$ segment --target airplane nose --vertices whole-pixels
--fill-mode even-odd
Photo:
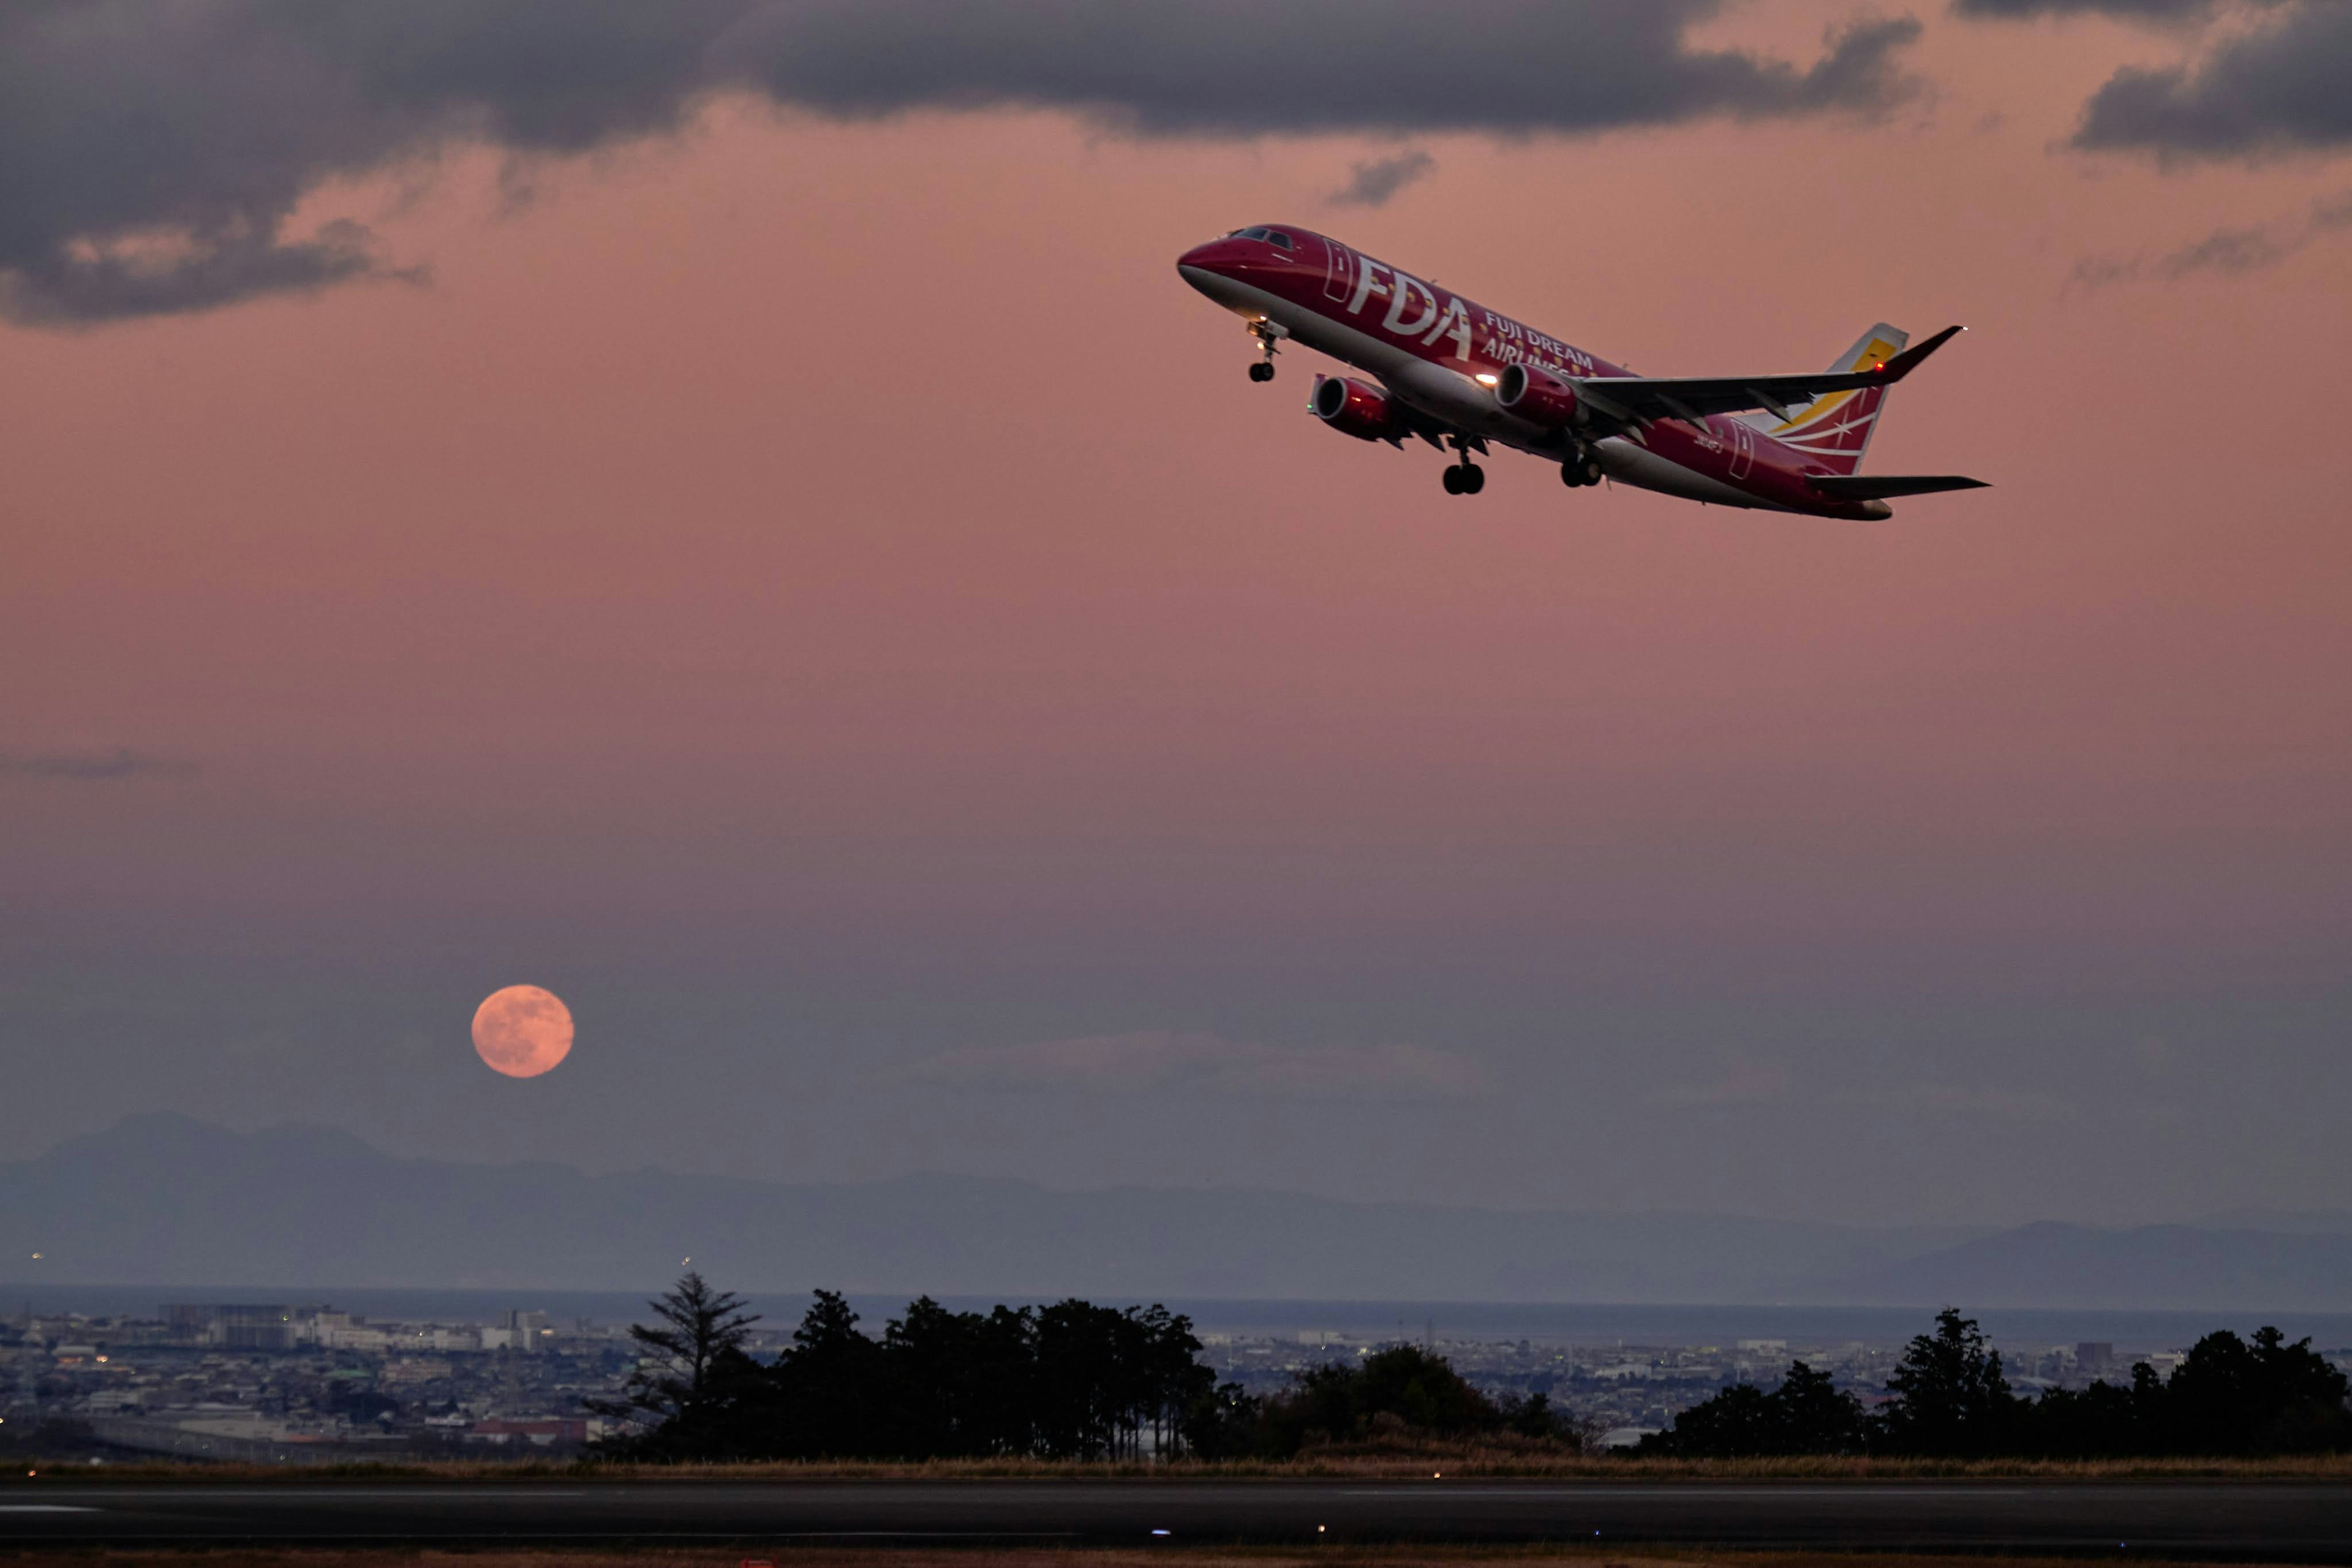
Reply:
[[[1238,247],[1226,240],[1215,240],[1192,247],[1178,258],[1177,265],[1180,275],[1187,284],[1211,297],[1222,299],[1222,289],[1228,281],[1239,279],[1244,268]]]

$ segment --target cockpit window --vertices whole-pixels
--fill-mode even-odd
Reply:
[[[1290,236],[1280,231],[1268,230],[1264,233],[1265,238],[1277,247],[1286,250],[1294,249],[1294,242]]]

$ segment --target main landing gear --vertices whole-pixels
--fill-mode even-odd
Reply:
[[[1248,331],[1257,340],[1262,351],[1262,358],[1248,368],[1249,378],[1255,383],[1265,383],[1274,380],[1276,373],[1274,359],[1279,340],[1289,335],[1286,329],[1268,320],[1259,319],[1248,322]]]
[[[1446,468],[1443,473],[1443,487],[1448,495],[1475,495],[1483,489],[1486,479],[1485,471],[1471,460],[1471,445],[1457,436],[1446,440],[1459,454],[1460,461]]]
[[[1599,484],[1604,476],[1601,464],[1589,448],[1580,444],[1569,459],[1562,464],[1560,474],[1562,483],[1573,489]]]

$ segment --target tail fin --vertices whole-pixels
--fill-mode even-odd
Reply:
[[[1857,473],[1890,388],[1881,386],[1826,395],[1783,421],[1769,413],[1748,416],[1756,427],[1810,458],[1834,475],[1848,476]],[[1883,321],[1868,331],[1829,368],[1835,373],[1860,373],[1885,363],[1906,345],[1909,334]]]

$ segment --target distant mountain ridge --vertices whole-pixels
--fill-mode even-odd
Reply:
[[[247,1134],[161,1112],[136,1117],[0,1170],[0,1281],[239,1288],[311,1286],[648,1289],[673,1278],[684,1258],[732,1289],[985,1295],[1537,1301],[2188,1308],[2320,1310],[2352,1310],[2352,1228],[2331,1228],[2320,1215],[2280,1215],[2273,1226],[2158,1226],[2112,1230],[2050,1223],[1999,1231],[1932,1226],[1875,1228],[1717,1215],[1524,1213],[1341,1201],[1272,1192],[1125,1188],[1068,1193],[1011,1181],[931,1175],[844,1185],[784,1184],[646,1171],[591,1176],[556,1164],[472,1165],[393,1157],[341,1131],[287,1126]]]

